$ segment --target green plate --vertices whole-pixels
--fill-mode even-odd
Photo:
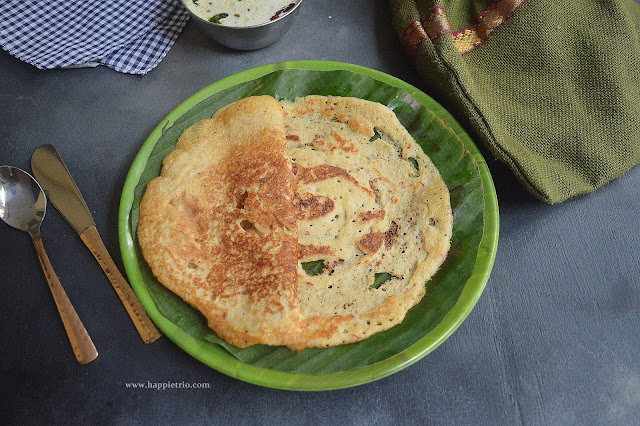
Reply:
[[[495,189],[485,161],[469,137],[448,112],[430,97],[405,82],[380,72],[350,64],[322,61],[299,61],[272,64],[246,70],[223,79],[199,91],[180,105],[161,122],[144,143],[133,163],[123,188],[119,216],[120,246],[127,274],[134,290],[158,328],[190,355],[224,374],[255,384],[276,388],[298,390],[327,390],[363,384],[389,375],[414,363],[440,345],[466,318],[481,295],[493,266],[498,240],[498,209]],[[427,284],[427,293],[420,303],[410,310],[402,324],[357,343],[325,349],[307,349],[297,354],[285,348],[258,345],[242,349],[226,344],[211,331],[200,314],[157,282],[141,255],[136,237],[139,203],[147,183],[160,174],[161,162],[172,149],[183,130],[196,121],[209,117],[220,107],[242,98],[266,93],[280,99],[289,99],[310,94],[352,96],[383,103],[391,108],[439,169],[450,190],[454,219],[452,246],[447,258],[437,274]]]

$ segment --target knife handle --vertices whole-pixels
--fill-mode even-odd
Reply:
[[[104,271],[128,313],[144,343],[148,344],[153,342],[160,338],[161,334],[146,313],[139,300],[128,283],[122,275],[113,261],[106,248],[95,226],[91,226],[83,231],[80,235],[81,239],[90,250]]]
[[[33,242],[50,289],[73,351],[78,363],[85,364],[97,359],[98,353],[87,331],[70,301],[55,272],[45,251],[40,232],[31,235]]]

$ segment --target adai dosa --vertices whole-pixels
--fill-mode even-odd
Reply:
[[[284,345],[296,351],[306,347],[327,347],[356,342],[401,323],[409,310],[425,295],[425,285],[445,260],[450,244],[453,220],[448,189],[435,166],[389,108],[379,103],[354,98],[309,96],[289,102],[263,96],[244,99],[219,110],[212,118],[195,123],[182,134],[175,149],[165,160],[161,176],[149,184],[141,205],[138,235],[144,256],[158,280],[204,314],[210,327],[223,339],[241,348],[252,344]]]

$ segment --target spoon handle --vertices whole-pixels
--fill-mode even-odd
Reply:
[[[43,245],[40,232],[31,235],[31,236],[42,267],[64,326],[77,361],[81,364],[86,364],[96,359],[98,353],[82,322],[78,316],[73,306],[67,296],[50,262]]]

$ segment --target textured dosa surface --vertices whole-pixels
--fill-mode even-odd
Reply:
[[[306,347],[326,347],[356,342],[401,323],[407,312],[425,295],[425,284],[445,260],[450,245],[452,218],[448,189],[435,167],[389,108],[381,104],[354,98],[309,96],[290,102],[255,96],[234,103],[183,131],[175,150],[163,162],[162,176],[150,182],[142,201],[138,237],[145,257],[159,281],[204,314],[210,327],[223,339],[239,347],[255,344],[284,345],[296,351]]]
[[[298,183],[298,192],[295,202],[297,212],[299,244],[298,293],[307,324],[307,347],[324,347],[355,342],[400,323],[409,309],[421,300],[425,292],[425,284],[444,261],[450,246],[452,218],[448,189],[434,165],[401,124],[391,110],[381,104],[354,98],[310,96],[296,99],[293,103],[284,102],[287,149]],[[313,261],[323,261],[323,272],[309,274],[302,265]]]
[[[150,182],[141,203],[138,237],[145,258],[160,282],[204,314],[210,327],[222,338],[239,347],[260,343],[302,349],[305,339],[305,325],[297,294],[297,234],[293,197],[296,182],[285,154],[285,140],[282,109],[275,99],[265,96],[244,99],[221,109],[210,119],[203,120],[188,128],[179,139],[175,149],[164,161],[161,176]]]

